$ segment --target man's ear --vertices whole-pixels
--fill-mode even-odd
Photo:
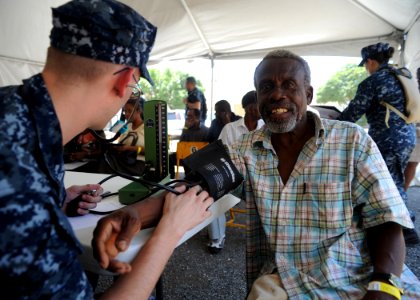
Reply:
[[[125,71],[115,75],[117,77],[115,81],[114,82],[114,89],[117,93],[117,95],[122,99],[125,95],[127,87],[133,79],[134,68],[129,68]]]
[[[313,87],[311,86],[307,87],[306,89],[307,105],[310,105],[313,99]]]

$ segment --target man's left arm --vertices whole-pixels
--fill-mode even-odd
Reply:
[[[402,200],[383,159],[376,145],[370,137],[360,130],[360,135],[357,134],[354,139],[355,141],[356,152],[355,177],[352,183],[352,194],[354,205],[363,207],[361,213],[363,226],[367,233],[367,243],[371,258],[374,270],[370,281],[379,281],[390,284],[385,275],[392,274],[398,277],[401,275],[405,256],[405,244],[402,232],[402,227],[413,227],[406,207]],[[385,292],[373,291],[368,291],[363,299],[395,299],[393,296]]]
[[[405,259],[405,244],[402,232],[402,226],[393,222],[388,222],[383,224],[367,229],[367,242],[371,257],[374,269],[373,276],[371,277],[371,281],[380,281],[389,284],[388,280],[384,280],[380,274],[393,274],[400,277]],[[394,297],[384,292],[372,291],[368,291],[364,298],[365,299],[395,299]]]

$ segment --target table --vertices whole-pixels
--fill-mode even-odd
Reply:
[[[91,242],[94,229],[99,219],[103,217],[102,215],[87,214],[89,215],[68,218],[76,235],[85,250],[79,257],[81,263],[85,270],[96,274],[105,275],[116,275],[108,271],[102,269],[93,257]],[[180,241],[178,245],[183,243],[208,225],[219,216],[227,211],[238,203],[240,199],[232,195],[228,194],[216,201],[210,208],[212,216],[186,233]],[[118,261],[131,262],[142,247],[150,237],[153,232],[154,228],[148,228],[140,231],[132,241],[129,248],[124,252],[120,253],[117,257]],[[91,183],[96,183],[110,175],[106,174],[97,174],[66,171],[64,181],[66,187],[73,185],[81,185]],[[114,196],[105,199],[100,202],[95,210],[98,211],[105,211],[114,210],[124,206],[118,202],[118,196]],[[105,191],[116,192],[122,187],[131,182],[118,176],[109,180],[102,185]]]

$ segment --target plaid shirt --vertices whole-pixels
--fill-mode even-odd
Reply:
[[[390,221],[398,223],[405,227],[413,228],[407,209],[403,202],[382,158],[374,142],[359,126],[350,123],[321,119],[308,111],[308,115],[315,123],[315,136],[306,143],[286,184],[283,183],[277,169],[279,161],[271,142],[270,131],[265,127],[244,136],[242,140],[229,148],[231,158],[245,177],[244,192],[248,212],[247,247],[247,276],[249,289],[259,275],[272,273],[276,268],[281,281],[290,299],[355,299],[363,297],[373,268],[365,239],[366,233],[364,229]],[[419,282],[406,266],[402,278],[409,295],[420,296]]]

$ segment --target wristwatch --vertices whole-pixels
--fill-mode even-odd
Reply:
[[[391,273],[373,273],[371,277],[371,281],[369,284],[368,290],[377,290],[389,293],[387,291],[382,289],[382,285],[378,284],[382,282],[392,286],[396,288],[399,291],[400,295],[403,295],[403,290],[400,278],[395,275]],[[378,283],[376,284],[370,284],[372,283]],[[397,297],[398,300],[401,297]]]

